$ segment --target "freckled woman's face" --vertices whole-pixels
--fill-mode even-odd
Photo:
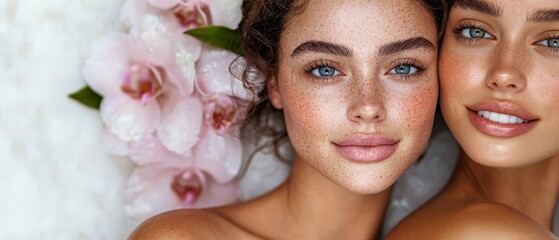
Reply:
[[[437,98],[438,88],[436,71],[437,43],[437,34],[434,20],[418,1],[404,0],[377,1],[361,0],[357,1],[311,0],[303,12],[290,19],[287,30],[281,35],[278,76],[269,88],[270,98],[275,107],[283,109],[288,133],[294,148],[296,161],[303,161],[334,182],[351,191],[363,193],[375,193],[387,189],[414,162],[424,149],[430,135]]]
[[[483,9],[457,1],[451,11],[441,50],[440,67],[441,91],[441,106],[447,123],[466,153],[475,161],[483,165],[497,167],[520,167],[559,155],[559,145],[557,139],[559,135],[559,1],[539,0],[482,0],[487,7]]]

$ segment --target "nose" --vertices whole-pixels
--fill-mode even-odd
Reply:
[[[350,98],[351,100],[347,115],[351,121],[359,123],[371,123],[384,120],[386,115],[384,95],[385,95],[381,84],[376,84],[368,82],[355,81],[349,91]]]
[[[522,49],[518,48],[500,48],[492,61],[492,65],[486,77],[486,85],[490,88],[496,91],[507,92],[518,92],[525,89],[527,81],[524,70],[529,68],[527,58],[522,52]]]

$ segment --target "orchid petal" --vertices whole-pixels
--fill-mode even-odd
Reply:
[[[91,54],[87,60],[85,60],[82,72],[84,78],[91,88],[103,96],[114,96],[120,94],[120,87],[121,75],[129,63],[130,50],[129,45],[129,40],[127,35],[120,33],[115,33],[104,36],[92,43],[92,49]]]
[[[164,118],[161,124],[157,129],[157,135],[165,147],[170,150],[184,156],[189,156],[191,149],[199,140],[198,136],[201,130],[203,117],[202,105],[200,101],[197,97],[192,96],[185,98],[170,98],[176,100],[169,100],[165,105],[164,114]]]
[[[225,0],[221,1],[208,1],[208,6],[210,10],[212,18],[212,25],[216,25],[225,26],[232,29],[236,29],[242,18],[241,6],[242,2],[241,0]]]
[[[245,63],[243,59],[236,60],[238,56],[228,51],[219,49],[213,47],[205,46],[197,63],[197,80],[204,95],[210,93],[217,94],[221,94],[235,97],[246,100],[252,100],[252,96],[251,92],[244,88],[242,81],[236,77],[240,77]],[[232,75],[231,70],[236,76]]]
[[[108,130],[104,128],[101,134],[102,143],[101,143],[103,148],[108,152],[114,155],[119,156],[127,156],[129,152],[129,142],[123,140],[112,133]]]
[[[195,208],[207,208],[226,205],[236,202],[239,198],[240,192],[238,184],[235,182],[231,182],[223,184],[215,183],[211,178],[207,178],[207,183],[204,187],[203,191],[196,202],[193,206]]]
[[[160,109],[158,103],[154,101],[149,102],[145,105],[126,96],[120,97],[112,98],[104,98],[101,104],[100,110],[101,118],[106,125],[109,131],[125,141],[129,141],[138,140],[153,132],[157,127],[160,121]]]
[[[139,19],[144,13],[146,11],[147,3],[145,0],[127,0],[124,4],[121,11],[121,17],[128,26],[132,26],[132,27],[137,25],[139,21]]]
[[[188,36],[175,37],[171,49],[174,60],[173,66],[177,66],[170,69],[169,74],[170,81],[178,88],[181,95],[186,96],[192,94],[194,87],[194,82],[196,79],[196,62],[199,58],[201,53],[202,47],[201,43],[197,40]]]
[[[130,35],[132,39],[131,44],[134,51],[133,59],[138,60],[148,61],[159,65],[164,65],[164,60],[169,58],[169,36],[173,31],[163,22],[159,16],[152,14],[147,14],[139,18],[139,23],[130,30]]]
[[[155,7],[162,9],[169,9],[175,6],[181,2],[180,0],[148,0],[146,1]]]
[[[196,147],[196,154],[195,156],[196,166],[212,176],[218,183],[225,183],[231,181],[238,173],[242,164],[242,147],[239,139],[227,134],[225,135],[218,135],[213,129],[208,128],[202,136],[200,142]]]
[[[178,167],[180,166],[173,167],[153,165],[136,168],[132,174],[125,189],[125,195],[128,201],[126,208],[127,213],[129,214],[143,219],[153,215],[174,209],[181,208],[181,203],[172,190],[170,184],[174,176],[178,174],[188,166]]]
[[[202,172],[196,169],[181,165],[168,166],[162,166],[155,164],[148,167],[140,167],[135,170],[130,178],[127,186],[125,190],[125,195],[129,203],[125,209],[129,214],[143,219],[156,214],[175,209],[184,208],[202,208],[219,206],[235,202],[239,196],[238,184],[234,182],[226,184],[218,184],[214,183],[212,178],[205,178]],[[192,202],[184,201],[173,189],[173,181],[176,176],[187,172],[192,172],[194,177],[202,179],[202,188],[200,194],[196,200]]]
[[[137,141],[131,143],[129,153],[130,159],[134,162],[139,165],[143,165],[154,164],[163,162],[168,161],[184,161],[181,157],[171,152],[164,147],[161,143],[157,137],[152,134]]]

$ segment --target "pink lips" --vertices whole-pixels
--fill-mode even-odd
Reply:
[[[513,103],[494,100],[487,101],[475,104],[469,107],[468,116],[473,125],[481,132],[488,135],[498,137],[513,137],[521,135],[531,130],[537,123],[538,117],[537,117],[521,107]],[[526,123],[501,123],[492,121],[477,114],[478,111],[487,111],[515,116],[527,121]]]
[[[394,140],[383,136],[380,134],[356,134],[347,139],[333,143],[336,148],[341,155],[350,160],[358,162],[378,162],[383,160],[390,156],[396,149],[399,141]]]

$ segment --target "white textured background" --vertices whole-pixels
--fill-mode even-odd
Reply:
[[[99,36],[109,31],[116,31],[119,26],[119,13],[122,0],[91,0],[87,1],[65,0],[0,0],[0,199],[0,239],[124,239],[136,223],[125,216],[121,191],[131,168],[124,159],[113,159],[101,149],[99,140],[101,124],[97,112],[70,101],[66,96],[84,85],[80,72],[81,65],[89,50],[90,43]]]

